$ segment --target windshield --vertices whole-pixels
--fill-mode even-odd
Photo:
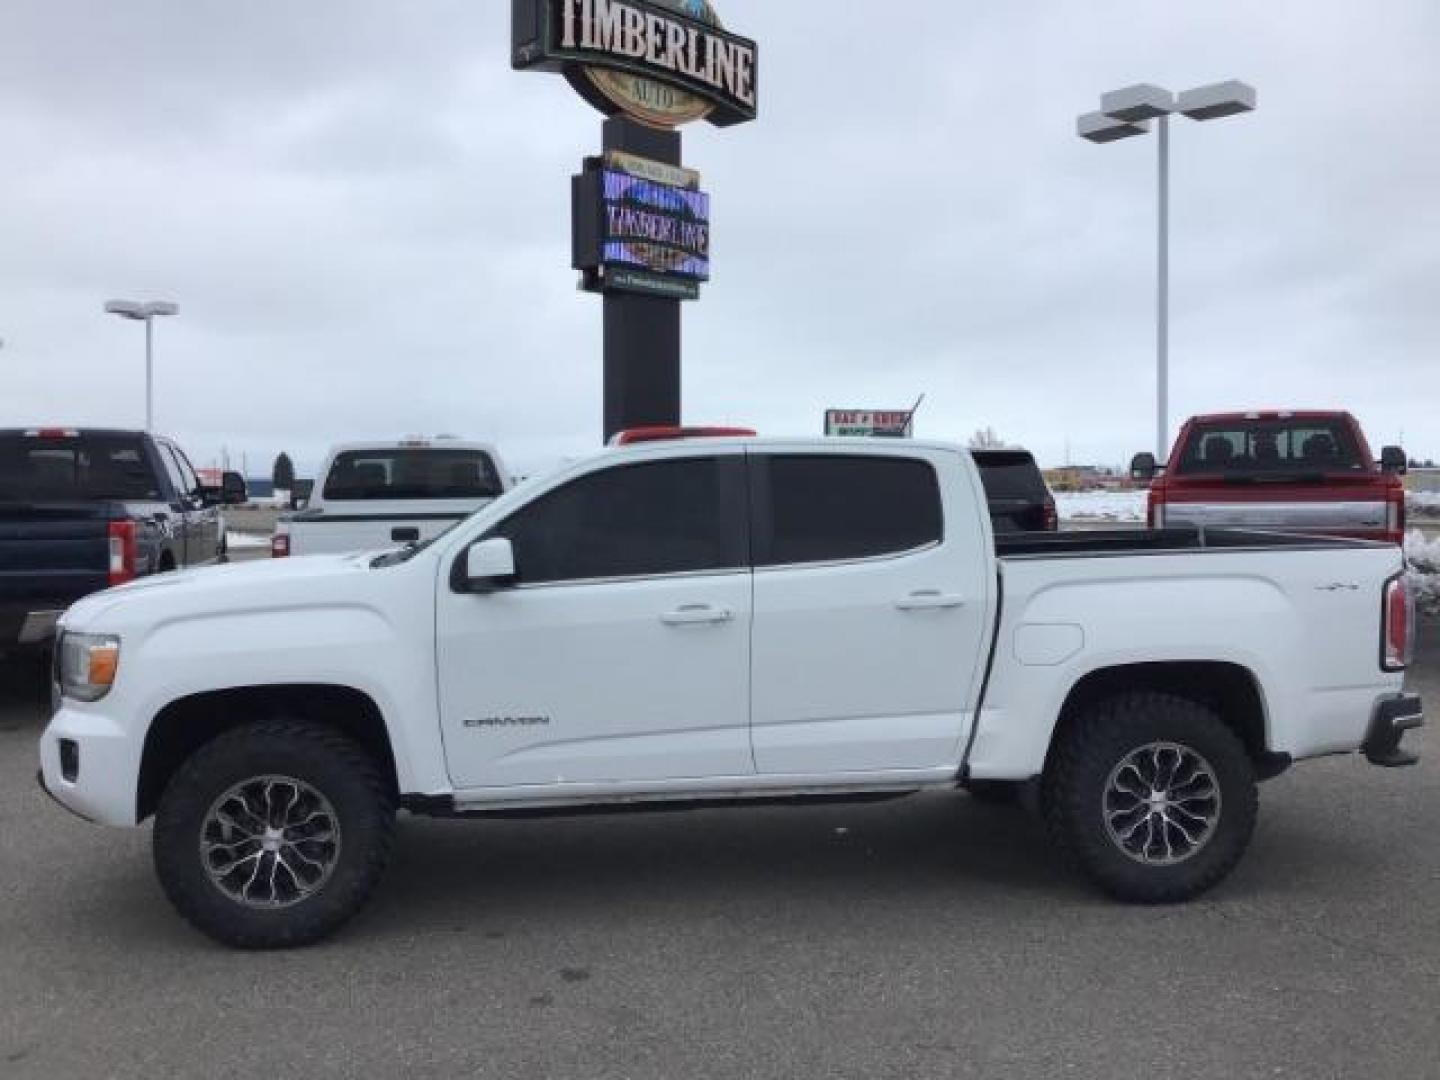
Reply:
[[[0,435],[0,500],[29,502],[107,500],[122,501],[156,501],[162,497],[157,478],[145,457],[141,438],[133,435],[90,435],[46,437],[18,434]]]
[[[327,501],[448,499],[493,498],[501,493],[502,485],[496,466],[488,454],[478,450],[411,447],[348,451],[337,454],[324,483],[323,497]]]
[[[1209,475],[1251,477],[1273,475],[1317,474],[1365,470],[1365,466],[1348,425],[1342,421],[1292,419],[1214,422],[1198,424],[1192,428],[1175,471],[1181,475]]]

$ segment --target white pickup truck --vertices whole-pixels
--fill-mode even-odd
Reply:
[[[345,444],[332,448],[319,474],[321,478],[303,510],[280,519],[270,542],[273,557],[372,551],[429,540],[501,495],[510,486],[503,464],[493,447],[486,444],[449,439],[412,438],[398,441]]]
[[[1257,783],[1301,759],[1360,750],[1376,765],[1409,764],[1400,736],[1423,721],[1420,699],[1401,690],[1414,632],[1398,548],[1377,543],[1209,530],[995,536],[972,455],[945,443],[677,437],[604,452],[505,495],[432,543],[387,553],[248,564],[147,579],[84,599],[62,616],[58,666],[59,708],[41,739],[42,784],[64,806],[98,823],[133,827],[153,815],[155,864],[163,887],[183,916],[217,939],[243,948],[302,944],[326,935],[361,906],[387,863],[397,809],[438,816],[577,812],[623,804],[743,804],[748,800],[869,799],[958,786],[991,796],[1028,784],[1061,848],[1102,888],[1121,899],[1157,903],[1192,897],[1224,878],[1245,850],[1257,817]]]

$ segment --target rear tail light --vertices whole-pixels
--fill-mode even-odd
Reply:
[[[1415,612],[1409,596],[1405,577],[1401,574],[1391,579],[1385,584],[1382,623],[1381,667],[1387,671],[1400,671],[1405,669],[1413,658],[1415,631]]]
[[[1058,514],[1056,505],[1053,498],[1047,497],[1044,503],[1043,510],[1043,529],[1046,531],[1058,531]]]
[[[1387,494],[1386,517],[1386,541],[1403,544],[1406,521],[1405,508],[1405,496],[1404,489],[1398,486],[1391,489]]]
[[[115,587],[136,578],[136,527],[134,521],[119,521],[108,523],[108,584]]]
[[[290,538],[288,534],[282,533],[277,533],[272,536],[271,541],[271,554],[272,558],[281,558],[290,556]]]

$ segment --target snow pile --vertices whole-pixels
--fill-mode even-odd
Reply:
[[[1420,530],[1411,530],[1407,535],[1405,549],[1409,569],[1408,580],[1419,611],[1431,615],[1440,615],[1440,539],[1430,541]]]
[[[1407,511],[1410,516],[1431,517],[1440,517],[1440,491],[1408,491],[1406,495]]]
[[[1056,492],[1055,497],[1058,515],[1062,521],[1144,522],[1146,518],[1146,490],[1131,491]]]

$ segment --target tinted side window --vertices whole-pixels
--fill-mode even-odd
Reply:
[[[190,492],[186,480],[173,450],[168,445],[161,443],[156,443],[156,448],[175,493],[175,498],[183,500]]]
[[[941,501],[936,475],[928,462],[896,457],[825,455],[775,455],[761,460],[757,481],[762,519],[770,521],[769,535],[760,538],[757,565],[771,565],[841,560],[900,553],[940,541],[943,534]]]
[[[732,569],[746,566],[746,514],[743,457],[681,459],[618,467],[585,476],[539,498],[493,530],[491,534],[509,537],[514,547],[519,581],[524,584]]]
[[[190,493],[197,492],[201,486],[198,476],[183,450],[173,444],[171,447],[186,483],[185,492]]]

